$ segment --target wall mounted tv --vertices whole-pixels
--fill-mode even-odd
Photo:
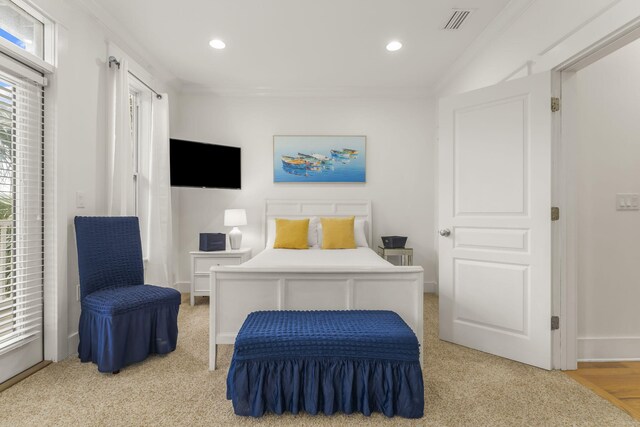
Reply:
[[[170,164],[171,186],[178,187],[241,189],[241,149],[237,147],[218,145],[175,139],[170,139]]]

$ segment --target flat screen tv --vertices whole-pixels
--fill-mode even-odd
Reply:
[[[241,189],[241,149],[237,147],[218,145],[175,139],[170,139],[170,164],[171,186],[178,187]]]

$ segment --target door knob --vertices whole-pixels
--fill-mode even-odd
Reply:
[[[445,228],[446,229],[441,229],[439,230],[439,234],[444,237],[446,237],[450,236],[451,232],[449,229]]]

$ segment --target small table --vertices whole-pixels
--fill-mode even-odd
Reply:
[[[385,248],[381,246],[378,246],[378,254],[386,260],[388,261],[390,256],[400,256],[402,266],[409,266],[413,265],[413,248]]]
[[[243,248],[236,250],[212,251],[190,251],[191,260],[190,306],[194,305],[195,296],[210,296],[210,268],[214,266],[229,265],[236,265],[241,264],[247,261],[251,258],[251,248]]]

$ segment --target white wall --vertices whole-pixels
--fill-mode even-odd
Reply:
[[[106,133],[106,74],[107,42],[114,41],[126,50],[125,35],[119,36],[108,29],[74,0],[35,0],[33,4],[57,23],[57,67],[54,75],[50,78],[51,83],[45,90],[45,101],[47,105],[47,144],[56,144],[55,158],[51,159],[55,164],[56,181],[55,210],[57,214],[57,261],[53,267],[57,269],[58,282],[55,289],[45,289],[45,298],[57,299],[56,306],[58,321],[58,329],[46,321],[45,328],[45,341],[56,340],[56,346],[45,345],[45,358],[58,361],[77,351],[77,333],[80,310],[76,289],[79,283],[73,219],[77,215],[89,215],[104,214],[106,207],[105,153]],[[85,208],[77,208],[75,196],[78,190],[85,194]],[[160,90],[170,90],[170,100],[175,97],[175,92],[162,81],[153,81]],[[148,67],[147,62],[130,50],[129,54]]]
[[[640,12],[640,2],[632,0],[513,0],[502,13],[454,64],[449,72],[440,83],[436,92],[441,96],[464,92],[498,83],[515,75],[525,75],[529,72],[539,72],[549,70],[594,44],[613,31],[637,19]]]
[[[578,72],[576,76],[579,110],[578,177],[578,219],[577,223],[578,247],[578,313],[579,359],[609,359],[640,358],[640,311],[637,306],[640,301],[640,211],[615,211],[615,193],[640,193],[640,68],[640,41],[636,41]]]
[[[298,98],[242,97],[220,97],[210,94],[183,93],[180,98],[179,117],[171,133],[172,137],[242,147],[242,190],[190,189],[173,189],[174,205],[179,204],[180,227],[179,236],[179,281],[189,282],[189,251],[198,250],[198,233],[203,232],[229,232],[223,225],[223,211],[228,208],[247,208],[248,225],[243,228],[243,246],[252,246],[254,254],[263,249],[262,230],[265,198],[303,198],[372,199],[374,245],[380,244],[380,235],[395,234],[409,236],[407,245],[414,248],[414,263],[424,266],[426,282],[434,282],[434,161],[434,110],[431,100],[421,99]],[[272,136],[280,134],[317,135],[367,135],[366,169],[367,182],[363,184],[273,184],[273,147]]]

